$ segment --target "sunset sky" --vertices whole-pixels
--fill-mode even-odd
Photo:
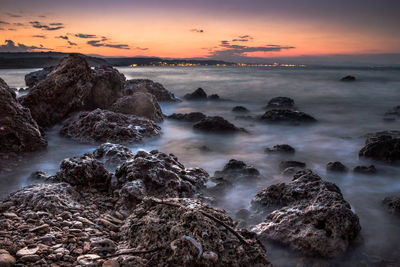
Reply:
[[[75,52],[108,56],[153,56],[175,58],[206,58],[239,61],[250,61],[275,58],[323,58],[348,56],[391,60],[400,65],[400,1],[390,0],[282,0],[278,1],[260,0],[193,0],[138,1],[120,0],[108,1],[98,0],[79,1],[35,0],[0,0],[0,52],[31,51],[46,51]]]

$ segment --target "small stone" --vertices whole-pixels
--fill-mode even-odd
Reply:
[[[82,255],[77,258],[77,262],[83,266],[97,266],[96,262],[99,258],[100,260],[100,256],[99,256],[95,254],[85,254],[87,255]]]
[[[102,264],[102,267],[119,267],[120,265],[117,259],[110,259],[106,261]]]
[[[40,260],[40,256],[36,254],[32,254],[30,255],[26,255],[20,258],[19,260],[23,262],[35,262],[39,260]]]
[[[18,257],[22,257],[28,255],[32,255],[36,253],[39,249],[37,246],[33,245],[34,246],[29,246],[24,248],[17,251],[16,256]]]
[[[10,267],[14,266],[14,265],[16,261],[14,257],[10,255],[7,251],[3,250],[0,250],[0,267]],[[2,253],[1,251],[5,251],[7,253]]]
[[[50,232],[50,226],[48,224],[44,224],[42,225],[41,225],[30,230],[30,232],[33,232],[38,234],[42,234],[42,235]]]

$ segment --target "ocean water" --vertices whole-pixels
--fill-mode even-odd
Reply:
[[[128,79],[147,78],[161,83],[179,98],[201,86],[208,94],[216,93],[228,101],[184,102],[161,105],[165,114],[199,111],[209,115],[223,116],[237,126],[247,129],[250,134],[221,135],[193,132],[191,124],[166,120],[160,124],[164,133],[158,138],[150,139],[143,143],[129,146],[133,151],[157,149],[164,152],[175,154],[186,167],[202,167],[211,174],[220,169],[232,158],[245,161],[259,169],[264,178],[260,182],[249,185],[237,185],[225,195],[222,202],[217,204],[233,216],[239,208],[248,208],[252,197],[261,189],[271,184],[291,181],[279,174],[278,165],[282,159],[291,159],[301,161],[325,179],[338,185],[346,199],[360,218],[362,240],[341,257],[328,261],[331,265],[344,266],[372,266],[390,264],[400,264],[398,241],[400,237],[400,219],[387,213],[380,203],[385,196],[400,195],[400,166],[390,166],[358,158],[358,153],[365,141],[365,134],[385,130],[400,130],[400,120],[393,122],[383,121],[383,114],[392,107],[400,104],[400,69],[331,68],[271,69],[266,68],[200,67],[193,68],[155,67],[132,68],[122,67],[118,68]],[[27,183],[27,178],[32,171],[41,170],[52,174],[56,172],[61,161],[65,158],[82,154],[95,149],[95,145],[81,144],[58,136],[59,124],[46,132],[49,144],[46,151],[35,153],[21,161],[17,169],[12,167],[0,177],[0,198]],[[285,96],[293,98],[298,109],[315,117],[319,123],[307,126],[291,126],[269,125],[243,120],[237,120],[231,110],[236,105],[246,106],[250,111],[249,115],[261,115],[269,99],[277,96]],[[310,261],[288,249],[265,242],[268,256],[275,266],[290,266]],[[327,174],[325,168],[329,161],[340,161],[351,169],[356,166],[374,164],[378,170],[378,175],[366,176],[350,172],[346,174]],[[24,87],[24,74],[34,70],[0,70],[0,76],[12,87]],[[264,148],[278,144],[289,144],[296,149],[295,155],[289,157],[264,154]],[[352,83],[339,82],[340,78],[347,75],[357,76],[357,81]],[[202,146],[207,146],[211,151],[203,151]]]

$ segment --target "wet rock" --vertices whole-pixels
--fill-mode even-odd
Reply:
[[[218,94],[213,94],[208,96],[208,100],[215,100],[213,101],[217,100],[220,100],[220,98]]]
[[[375,160],[382,161],[390,163],[395,163],[400,161],[400,137],[398,132],[392,132],[386,131],[388,132],[379,132],[369,136],[366,141],[364,146],[359,152],[360,157],[370,158]]]
[[[1,249],[0,250],[0,266],[3,267],[12,267],[14,266],[16,262],[15,258],[8,253],[8,251]]]
[[[101,145],[100,145],[97,149],[93,151],[94,158],[103,162],[106,168],[114,170],[118,166],[122,163],[129,159],[134,157],[134,153],[128,148],[122,145],[109,143],[105,143]]]
[[[31,173],[29,177],[28,176],[28,181],[31,182],[42,182],[48,180],[49,176],[46,172],[40,171],[36,171],[32,173]]]
[[[216,171],[214,175],[213,179],[218,178],[222,178],[232,183],[253,181],[259,179],[260,177],[260,173],[254,166],[250,165],[248,165],[242,161],[231,159],[224,167],[221,171]]]
[[[245,107],[243,106],[234,106],[236,107],[232,108],[232,112],[242,113],[246,113],[250,111]]]
[[[400,216],[400,197],[386,197],[382,202],[384,206],[388,209],[388,211],[394,214],[399,214]]]
[[[189,100],[207,100],[207,95],[203,89],[201,88],[196,89],[193,93],[189,93],[184,96],[184,99]]]
[[[44,67],[43,69],[29,73],[25,75],[25,82],[28,87],[32,87],[39,83],[41,81],[45,79],[49,73],[51,73],[55,68],[55,66],[51,66],[49,67]]]
[[[91,69],[84,58],[75,54],[71,54],[70,56],[63,59],[47,77],[31,89],[28,94],[19,98],[22,105],[30,109],[32,116],[40,126],[45,127],[51,126],[63,120],[73,112],[84,110],[91,110],[97,108],[107,108],[120,97],[122,96],[125,77],[116,70],[107,66]]]
[[[377,170],[374,165],[369,165],[371,166],[356,166],[353,170],[354,172],[362,174],[367,174],[369,175],[378,173],[377,172]]]
[[[154,122],[150,120],[129,115],[122,114],[104,110],[97,109],[90,112],[82,112],[67,121],[60,131],[61,135],[83,142],[106,142],[129,143],[134,143],[141,142],[144,138],[159,135],[161,129]]]
[[[291,167],[300,168],[305,168],[306,166],[306,164],[302,162],[296,161],[281,161],[279,165],[280,170],[284,170]]]
[[[189,113],[184,113],[186,114],[178,113],[174,113],[166,117],[169,119],[170,119],[187,122],[197,122],[202,120],[206,118],[206,115],[200,112],[193,112]]]
[[[205,118],[193,125],[193,129],[200,131],[207,132],[234,132],[243,131],[243,129],[240,129],[228,121],[223,118],[218,116],[213,116],[215,117],[207,117]]]
[[[276,154],[274,153],[289,154],[293,154],[295,153],[295,149],[291,146],[287,144],[283,144],[279,145],[276,145],[271,148],[265,148],[265,153],[271,153]]]
[[[307,255],[327,257],[331,258],[337,256],[347,250],[348,246],[357,236],[361,229],[357,215],[353,213],[349,204],[344,200],[339,188],[335,184],[324,181],[317,175],[308,170],[306,171],[298,172],[294,177],[291,183],[287,184],[283,183],[272,185],[258,192],[252,201],[252,208],[258,212],[267,213],[265,221],[253,227],[252,231],[256,232],[261,239],[272,240],[288,246]]]
[[[163,101],[168,102],[174,102],[179,100],[174,96],[174,94],[165,89],[160,83],[157,83],[147,79],[132,79],[127,81],[126,80],[124,94],[127,95],[131,95],[137,92],[140,92],[149,93],[155,96],[158,101],[163,102]]]
[[[155,263],[162,262],[167,265],[191,266],[271,266],[267,258],[263,247],[253,234],[245,230],[235,229],[235,224],[222,210],[214,209],[199,201],[191,199],[173,199],[155,200],[151,199],[138,206],[127,220],[121,231],[121,236],[130,246],[134,250],[156,250],[157,252],[139,255],[144,259]],[[234,229],[242,241],[222,224]]]
[[[111,106],[110,110],[115,112],[142,117],[159,122],[163,121],[163,116],[160,105],[158,104],[157,100],[154,95],[148,93],[138,92],[134,93],[134,94],[120,98]]]
[[[268,102],[267,106],[264,107],[267,109],[280,109],[282,108],[287,109],[294,108],[294,100],[290,98],[286,97],[274,97]]]
[[[39,129],[38,125],[33,119],[29,110],[29,109],[22,107],[18,102],[16,98],[15,92],[11,90],[5,82],[0,77],[0,144],[1,142],[0,152],[8,153],[13,152],[19,153],[21,152],[34,151],[45,147],[47,143]]]
[[[340,79],[342,80],[339,81],[348,82],[356,81],[356,78],[353,76],[350,75],[346,76]]]
[[[287,109],[273,109],[265,112],[259,119],[260,121],[268,123],[286,123],[296,125],[304,123],[312,123],[317,121],[316,119],[309,115],[305,113],[299,111],[295,111]]]
[[[396,106],[394,107],[386,112],[385,111],[384,117],[383,119],[387,121],[396,121],[396,119],[400,118],[400,106]]]
[[[347,172],[348,170],[348,168],[340,162],[338,161],[334,162],[329,162],[326,167],[327,172]]]

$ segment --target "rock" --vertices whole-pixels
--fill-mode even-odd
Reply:
[[[144,138],[159,135],[161,129],[154,122],[150,120],[129,115],[122,114],[104,110],[97,109],[90,112],[81,112],[66,122],[60,131],[61,135],[83,142],[106,142],[129,143],[134,143],[141,142]]]
[[[29,177],[28,176],[28,181],[31,182],[42,182],[48,180],[49,176],[46,172],[40,171],[36,171],[32,173],[31,173]]]
[[[196,89],[193,93],[189,93],[184,96],[184,99],[189,100],[207,100],[207,95],[203,89],[201,88]]]
[[[32,246],[26,247],[21,249],[17,251],[16,255],[18,258],[29,255],[33,255],[38,252],[39,248],[37,246],[33,245]]]
[[[247,220],[250,216],[251,214],[249,210],[243,208],[241,209],[235,214],[236,218],[244,220]]]
[[[232,108],[232,112],[242,113],[246,113],[250,111],[245,107],[243,106],[236,106]]]
[[[77,263],[83,266],[97,267],[99,265],[95,262],[101,257],[95,254],[85,254],[87,255],[82,255],[77,257]]]
[[[0,144],[1,142],[0,152],[8,153],[15,152],[17,153],[37,150],[45,147],[47,143],[42,134],[37,124],[33,119],[29,110],[29,109],[22,107],[18,102],[16,98],[15,92],[11,90],[5,82],[0,77]]]
[[[193,129],[200,131],[207,132],[234,132],[243,131],[243,129],[240,129],[228,121],[223,118],[219,116],[216,116],[212,117],[207,117],[205,118],[193,125]]]
[[[304,169],[306,166],[306,164],[302,162],[296,161],[281,161],[279,165],[280,170],[284,170],[291,167],[299,168]]]
[[[344,200],[339,188],[335,184],[324,181],[317,175],[308,170],[297,173],[290,184],[283,183],[272,185],[258,192],[252,201],[252,208],[259,212],[268,214],[265,221],[253,227],[252,230],[257,234],[259,238],[275,241],[288,246],[307,255],[332,258],[337,256],[347,250],[352,241],[357,237],[361,229],[357,215],[353,213],[349,204]]]
[[[260,173],[254,166],[248,165],[242,161],[232,159],[224,166],[223,170],[215,172],[213,179],[218,178],[223,178],[231,183],[244,182],[252,181],[256,180],[260,178]]]
[[[41,236],[46,234],[50,232],[50,226],[47,224],[43,224],[41,225],[36,227],[30,230],[30,232],[32,232],[36,234]]]
[[[118,166],[122,163],[129,159],[133,158],[135,154],[128,148],[122,145],[109,143],[105,143],[101,145],[94,151],[93,152],[94,158],[103,162],[106,168],[114,170]]]
[[[133,250],[157,250],[157,252],[143,254],[139,257],[156,262],[161,262],[166,265],[181,266],[271,266],[266,256],[264,248],[251,232],[241,229],[236,229],[233,221],[221,209],[214,209],[197,200],[191,199],[172,199],[156,200],[150,199],[137,207],[126,221],[121,231],[121,238],[127,242]],[[222,222],[236,232],[244,241],[242,241],[218,221]]]
[[[202,120],[206,118],[206,115],[200,112],[193,112],[189,113],[184,113],[186,114],[178,113],[174,113],[166,117],[169,119],[170,119],[187,122],[197,122]]]
[[[134,94],[120,98],[111,106],[110,110],[115,112],[142,117],[159,122],[163,121],[163,116],[160,105],[158,104],[157,100],[154,95],[147,93],[139,92],[135,92]]]
[[[386,197],[382,202],[384,206],[388,209],[389,212],[395,214],[400,214],[400,197]]]
[[[394,121],[398,118],[400,117],[400,106],[396,106],[394,107],[386,112],[385,112],[384,116],[384,120],[390,121]]]
[[[30,90],[28,94],[19,98],[22,105],[30,109],[32,116],[40,126],[45,127],[51,126],[62,121],[73,112],[84,110],[92,110],[96,108],[107,108],[119,98],[123,95],[123,89],[125,77],[116,70],[107,66],[91,69],[84,58],[76,54],[72,54],[68,57],[64,58],[46,78]]]
[[[14,266],[16,262],[15,258],[8,253],[8,251],[0,249],[0,267],[12,267]]]
[[[378,132],[368,137],[363,148],[359,152],[359,157],[371,158],[372,159],[389,163],[395,163],[400,161],[400,135],[396,132]]]
[[[316,119],[309,115],[305,113],[299,111],[295,111],[287,109],[273,109],[265,112],[259,119],[260,121],[268,123],[286,123],[294,125],[296,125],[304,123],[312,123],[317,121]]]
[[[338,161],[334,162],[329,162],[326,167],[327,172],[347,172],[348,170],[348,168],[340,162]]]
[[[91,249],[93,253],[103,253],[105,254],[110,253],[114,253],[116,248],[116,244],[111,240],[106,238],[99,238],[95,237],[97,238],[92,238],[90,241]]]
[[[348,82],[356,81],[356,78],[353,76],[350,75],[346,76],[340,79],[342,80],[339,81]]]
[[[136,92],[140,92],[149,93],[155,96],[158,102],[174,102],[179,100],[174,96],[174,94],[165,89],[160,83],[157,83],[147,79],[133,79],[131,80],[126,81],[125,86],[125,95],[131,95],[135,93]]]
[[[102,267],[120,267],[120,265],[117,259],[108,259],[110,260],[106,260],[102,265]]]
[[[32,87],[39,83],[41,81],[45,79],[49,73],[51,73],[55,68],[55,66],[51,66],[49,67],[44,67],[43,69],[29,73],[25,75],[25,82],[28,87]]]
[[[276,145],[271,148],[265,148],[265,153],[271,153],[275,154],[276,153],[289,154],[293,154],[295,153],[295,149],[291,146],[287,144],[282,144],[280,145]]]
[[[287,109],[294,108],[294,100],[290,98],[286,97],[273,97],[268,103],[266,107],[265,105],[265,109],[278,109],[282,108]]]
[[[208,100],[215,100],[213,101],[217,100],[220,100],[220,98],[218,94],[213,94],[208,96]]]
[[[353,170],[354,172],[362,174],[368,174],[368,175],[372,174],[376,174],[377,172],[377,170],[374,165],[369,165],[371,166],[356,166]]]
[[[19,261],[27,263],[25,262],[38,262],[36,261],[40,260],[40,256],[35,254],[31,254],[33,255],[28,255],[22,256],[19,260]]]

